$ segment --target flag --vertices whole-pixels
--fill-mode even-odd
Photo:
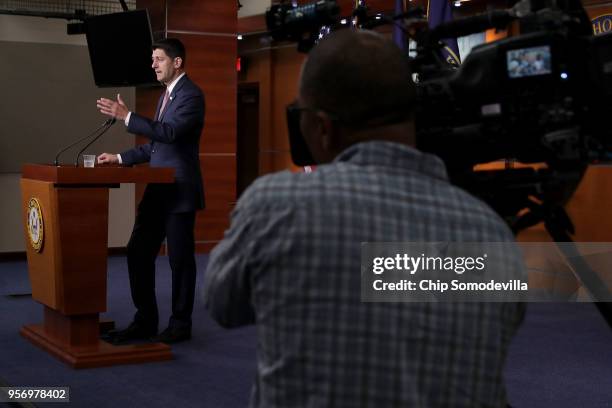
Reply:
[[[401,50],[405,51],[407,50],[404,32],[400,26],[396,23],[393,28],[393,40],[396,44]],[[405,0],[395,0],[395,15],[402,14],[405,10],[405,3],[404,5]]]
[[[450,2],[447,0],[428,0],[427,16],[430,29],[452,20],[452,12]],[[443,39],[445,46],[442,52],[445,60],[449,63],[457,66],[460,64],[460,60],[458,46],[456,38]]]

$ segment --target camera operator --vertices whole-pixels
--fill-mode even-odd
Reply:
[[[392,42],[371,31],[340,30],[324,38],[311,52],[302,68],[297,101],[290,109],[300,111],[300,128],[314,158],[320,165],[313,174],[282,172],[259,178],[241,197],[232,216],[231,227],[211,255],[205,278],[206,305],[212,317],[224,327],[257,324],[257,375],[251,405],[266,407],[444,407],[505,406],[507,400],[501,374],[510,340],[523,318],[523,307],[515,303],[456,303],[362,302],[360,280],[361,242],[511,242],[514,238],[505,224],[488,206],[449,183],[443,162],[437,157],[414,150],[414,126],[415,90],[407,60]]]

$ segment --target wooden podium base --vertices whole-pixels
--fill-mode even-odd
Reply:
[[[100,327],[99,314],[94,314],[75,316],[66,316],[45,306],[44,315],[44,324],[36,324],[23,326],[20,332],[22,336],[67,364],[74,368],[88,368],[169,360],[173,358],[170,346],[163,343],[152,343],[121,345],[113,345],[99,339]],[[101,326],[108,325],[108,322],[103,322]]]
[[[157,343],[116,346],[106,342],[99,340],[97,345],[71,347],[66,344],[62,344],[46,334],[42,325],[26,325],[20,330],[20,334],[37,346],[43,349],[75,369],[100,367],[116,365],[171,360],[173,357],[170,347],[163,343]]]

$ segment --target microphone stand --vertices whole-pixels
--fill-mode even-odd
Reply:
[[[82,149],[77,153],[74,165],[78,168],[78,163],[80,155],[91,145],[96,141],[103,135],[113,126],[117,119],[113,117],[105,122],[104,127],[100,133],[96,136]]]
[[[59,151],[58,152],[55,157],[54,162],[54,166],[59,166],[59,158],[62,153],[85,140],[90,138],[103,128],[114,122],[112,122],[116,119],[112,118],[106,121],[100,126],[92,132],[86,136],[82,138],[81,138],[64,148]]]

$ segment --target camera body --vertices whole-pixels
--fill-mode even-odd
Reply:
[[[409,11],[393,18],[368,18],[362,5],[353,14],[359,28],[372,28],[378,24],[375,20],[396,24],[401,19],[405,33],[409,31],[418,44],[417,54],[412,60],[413,71],[418,75],[416,119],[417,148],[437,155],[445,162],[451,181],[483,200],[508,222],[514,233],[542,222],[554,242],[571,242],[574,227],[564,207],[573,194],[589,164],[612,160],[612,129],[607,120],[612,111],[612,34],[594,36],[588,17],[578,0],[521,0],[512,9],[452,22],[429,30],[422,13]],[[491,28],[499,28],[513,20],[519,20],[521,35],[475,47],[459,67],[451,67],[442,55],[441,39],[461,36]],[[283,18],[274,19],[283,27],[270,27],[279,39],[296,39],[303,50],[316,43],[321,27],[311,6],[309,18],[283,26]],[[578,249],[571,246],[559,248],[582,283],[597,300],[606,299],[605,284],[581,257]],[[299,131],[299,117],[296,110],[287,109],[287,116],[292,157],[297,165],[311,164],[312,157]],[[473,165],[505,159],[505,168],[477,171]],[[607,322],[612,326],[612,310],[607,303],[599,301],[597,305]],[[319,0],[319,10],[333,10],[334,0]],[[514,166],[515,161],[538,164],[538,166]],[[339,26],[326,22],[331,30]],[[334,20],[327,14],[324,21]],[[304,14],[301,9],[292,16]]]
[[[612,160],[612,129],[606,121],[612,110],[612,34],[593,36],[590,21],[578,0],[548,1],[521,0],[511,9],[465,18],[429,30],[422,10],[409,10],[402,15],[382,18],[380,14],[369,17],[362,6],[354,11],[353,18],[358,17],[361,29],[383,24],[402,24],[405,32],[410,32],[418,47],[411,64],[417,77],[417,106],[416,111],[417,149],[438,155],[445,163],[452,181],[486,201],[502,215],[512,216],[527,205],[527,197],[536,196],[539,200],[563,205],[571,196],[588,164]],[[304,50],[304,39],[315,42],[323,25],[333,30],[346,27],[338,24],[340,17],[334,0],[322,0],[306,6],[280,5],[268,12],[268,27],[276,40],[300,41]],[[441,55],[442,38],[461,36],[491,28],[500,28],[518,19],[521,35],[476,46],[458,68],[450,66]],[[292,156],[297,165],[312,164],[312,159],[296,128],[296,118],[288,116]],[[544,163],[544,170],[509,168],[485,172],[473,171],[474,165],[501,159],[511,162]]]
[[[612,145],[612,133],[606,123],[607,113],[612,109],[612,36],[579,36],[560,31],[542,31],[505,39],[475,47],[459,68],[447,75],[418,83],[419,100],[417,115],[418,148],[438,154],[451,169],[509,157],[527,163],[544,162],[554,166],[564,163],[604,160]]]

